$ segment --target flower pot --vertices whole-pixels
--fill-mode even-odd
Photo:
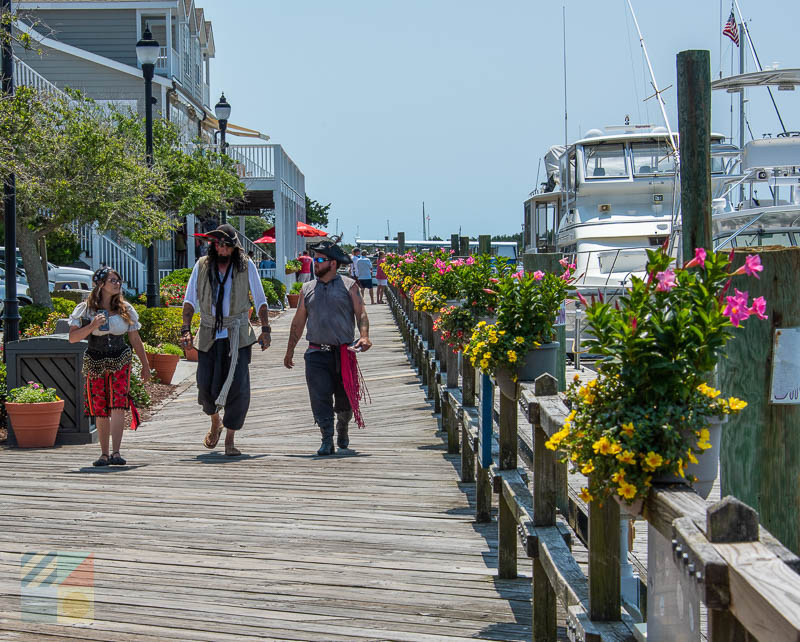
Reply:
[[[541,375],[546,373],[557,378],[558,355],[559,342],[555,341],[543,344],[539,347],[527,353],[523,359],[517,371],[519,381],[529,382],[534,381]]]
[[[199,357],[197,349],[191,344],[183,347],[184,355],[185,359],[190,362],[197,362]]]
[[[612,496],[619,506],[621,516],[634,517],[641,514],[643,506],[644,498],[640,497],[634,500],[630,503],[615,493]]]
[[[709,419],[709,441],[713,447],[697,456],[698,464],[690,463],[685,471],[686,479],[670,474],[656,476],[653,481],[663,483],[677,483],[690,484],[689,480],[694,476],[698,480],[691,484],[697,494],[704,499],[708,498],[718,475],[722,425],[728,421],[728,416],[721,418],[713,417]]]
[[[287,297],[290,308],[296,308],[298,307],[300,295],[298,294],[287,294]]]
[[[62,399],[54,402],[36,403],[6,403],[5,407],[19,448],[53,447],[55,442],[65,401]]]
[[[179,355],[147,353],[147,357],[151,368],[155,370],[160,382],[164,384],[170,384],[179,360]]]
[[[289,268],[285,268],[285,274],[288,275],[294,274],[299,270],[296,270]]]

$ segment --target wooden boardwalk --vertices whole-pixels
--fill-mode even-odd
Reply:
[[[274,321],[273,347],[265,353],[253,353],[251,410],[236,443],[246,455],[237,459],[201,447],[208,423],[196,403],[196,389],[192,384],[135,433],[127,432],[122,446],[128,467],[94,469],[97,446],[71,446],[45,450],[0,449],[0,640],[92,639],[97,640],[228,640],[251,639],[334,640],[386,640],[531,639],[530,566],[523,561],[519,580],[496,579],[497,525],[474,523],[474,484],[458,484],[459,455],[448,456],[434,417],[408,361],[388,307],[368,305],[375,348],[359,358],[373,401],[366,409],[367,430],[350,429],[354,455],[318,458],[319,433],[311,417],[304,377],[301,341],[292,372],[282,366],[291,312]],[[94,622],[70,626],[21,621],[19,561],[23,552],[86,551],[94,554]]]

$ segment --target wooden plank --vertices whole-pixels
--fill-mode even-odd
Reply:
[[[590,591],[589,614],[592,621],[606,621],[619,620],[620,616],[620,528],[619,505],[609,498],[601,505],[597,500],[589,503],[589,587]]]

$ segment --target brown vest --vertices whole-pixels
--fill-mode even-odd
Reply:
[[[212,306],[215,302],[213,289],[209,281],[208,273],[209,267],[215,269],[208,256],[198,259],[197,290],[197,300],[201,317],[201,325],[194,340],[194,344],[197,349],[205,352],[210,349],[217,337],[213,327],[214,323],[214,315],[212,311]],[[240,316],[242,320],[239,329],[239,348],[245,347],[253,344],[258,340],[249,322],[249,317],[251,306],[249,298],[249,282],[247,270],[240,272],[234,266],[229,277],[232,281],[231,286],[229,316],[224,318],[224,322]]]

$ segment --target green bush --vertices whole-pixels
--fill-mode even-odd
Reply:
[[[28,338],[40,336],[46,336],[54,334],[58,320],[64,318],[65,315],[58,312],[50,312],[43,324],[29,324],[21,334],[21,338]]]
[[[157,345],[165,343],[180,344],[180,331],[182,324],[182,308],[142,308],[137,310],[141,327],[139,333],[143,341],[151,345]],[[195,314],[192,321],[192,333],[196,334],[200,319],[199,315]]]
[[[299,294],[302,288],[303,284],[304,283],[297,281],[299,282],[296,282],[292,283],[290,290],[290,294]]]
[[[57,290],[54,294],[54,300],[57,298],[71,302],[74,310],[74,306],[86,300],[88,294],[88,290],[81,290],[74,289],[70,290]]]
[[[130,380],[129,394],[134,404],[138,408],[148,408],[151,404],[151,400],[149,394],[145,388],[141,378],[141,373],[142,367],[141,363],[136,355],[133,356]]]
[[[76,305],[74,301],[58,296],[60,297],[52,297],[53,311],[60,314],[62,318],[70,317]]]
[[[47,251],[47,257],[49,261],[57,265],[68,265],[78,260],[82,250],[79,240],[75,234],[68,228],[60,228],[48,233],[45,239]]]
[[[172,285],[181,285],[186,286],[190,278],[192,272],[192,268],[183,268],[175,270],[159,281],[161,286]]]
[[[20,308],[20,316],[19,329],[22,334],[28,327],[33,325],[42,326],[44,325],[49,315],[52,311],[48,307],[36,304],[29,304]]]
[[[261,279],[262,287],[263,287],[266,298],[269,305],[275,305],[281,302],[276,291],[271,281],[267,279]]]
[[[169,343],[163,343],[155,346],[147,343],[144,343],[145,352],[150,353],[183,356],[183,350],[177,345]]]

